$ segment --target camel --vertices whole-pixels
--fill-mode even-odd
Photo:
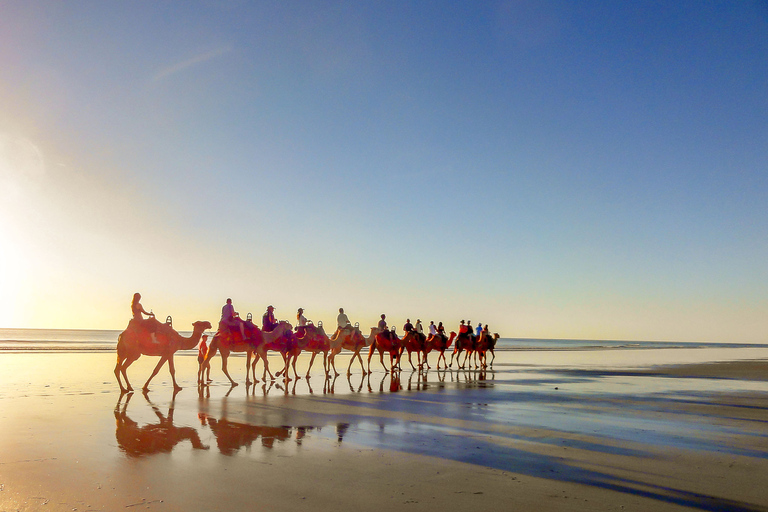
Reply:
[[[456,341],[449,365],[451,368],[455,356],[459,368],[463,369],[474,349],[475,337],[469,333],[461,333],[456,337]],[[464,350],[466,353],[464,363],[459,363],[459,357]]]
[[[287,374],[290,362],[294,354],[297,355],[298,345],[295,338],[291,324],[285,321],[280,321],[273,331],[262,331],[266,351],[274,351],[278,352],[282,355],[284,362],[284,368],[274,374],[278,377],[284,373],[286,380],[290,380]],[[257,363],[261,356],[256,356],[252,364],[254,377],[255,380],[255,368]],[[295,376],[298,380],[298,376],[295,367],[295,358],[293,367]]]
[[[495,357],[494,349],[499,336],[498,332],[492,335],[487,331],[483,331],[476,342],[476,347],[475,351],[479,354],[480,361],[482,368],[488,368],[487,359],[487,351],[491,352],[493,356],[490,364],[491,368]]]
[[[216,355],[217,351],[221,352],[222,362],[222,370],[229,380],[232,387],[238,385],[231,377],[228,371],[228,358],[231,352],[246,352],[247,356],[246,369],[246,384],[250,384],[250,363],[254,353],[260,350],[265,353],[263,346],[263,339],[261,330],[249,320],[244,323],[246,337],[244,339],[238,330],[232,330],[227,326],[220,323],[219,329],[213,337],[209,345],[203,364],[203,366],[210,366],[210,360]]]
[[[302,336],[295,336],[296,343],[296,347],[293,352],[289,354],[289,358],[291,359],[295,377],[299,378],[295,367],[297,358],[301,351],[307,351],[312,353],[311,359],[309,364],[305,378],[310,380],[310,373],[314,360],[318,353],[323,353],[323,363],[324,371],[327,377],[329,372],[328,355],[330,348],[330,341],[324,330],[321,321],[317,326],[310,324],[301,328],[302,332]]]
[[[196,429],[191,427],[176,427],[173,422],[175,392],[171,401],[167,415],[164,417],[158,408],[145,397],[159,419],[159,423],[147,424],[140,427],[138,423],[129,418],[126,411],[129,402],[133,394],[129,394],[121,410],[121,400],[126,393],[121,393],[114,411],[116,423],[116,438],[119,448],[125,452],[129,457],[139,457],[159,453],[170,453],[176,445],[185,440],[189,440],[193,448],[206,450],[210,447],[203,444]]]
[[[117,362],[114,372],[122,392],[131,392],[133,389],[127,377],[126,369],[142,355],[153,356],[159,356],[160,360],[143,387],[144,391],[148,390],[149,383],[159,371],[166,361],[169,363],[169,369],[175,391],[182,389],[177,383],[175,377],[174,353],[179,350],[190,350],[196,347],[204,331],[212,328],[211,322],[199,321],[193,323],[193,334],[188,338],[183,337],[168,324],[162,324],[153,320],[144,320],[140,321],[132,319],[125,330],[118,337],[117,348]],[[155,335],[157,342],[152,342],[151,333],[140,322],[153,321],[157,323]],[[121,373],[125,382],[125,387],[120,378]]]
[[[265,367],[262,379],[266,381],[266,375],[268,371],[272,381],[276,378],[268,369],[268,361],[265,353],[270,350],[279,352],[282,356],[284,361],[284,368],[275,375],[278,376],[287,371],[289,362],[289,353],[295,351],[296,343],[294,339],[295,335],[291,324],[286,321],[279,321],[276,327],[271,331],[261,331],[264,342],[264,354],[259,353],[255,353],[252,365],[254,378],[255,380],[255,370],[257,362],[261,359],[264,361]]]
[[[206,364],[219,350],[222,357],[222,370],[233,387],[238,385],[229,374],[227,368],[227,361],[231,352],[246,352],[247,356],[246,367],[246,385],[251,385],[250,374],[251,366],[253,369],[253,382],[258,382],[255,376],[255,368],[257,360],[264,359],[264,370],[262,378],[264,381],[268,372],[271,380],[276,379],[269,369],[269,364],[266,353],[269,345],[274,343],[278,338],[291,334],[291,325],[286,322],[280,322],[273,331],[265,332],[260,329],[251,322],[246,320],[245,325],[246,339],[242,338],[238,332],[231,332],[221,328],[214,336],[205,359]],[[254,361],[252,366],[251,364],[252,357]]]
[[[438,371],[440,368],[440,360],[443,359],[444,368],[448,367],[444,352],[451,346],[456,335],[455,331],[450,331],[450,337],[440,334],[435,335],[432,339],[427,342],[431,347],[431,349],[440,352],[437,363]]]
[[[360,331],[358,323],[351,329],[342,329],[336,336],[331,338],[330,341],[329,367],[333,367],[335,375],[339,375],[335,367],[335,357],[343,349],[349,350],[353,352],[347,370],[347,376],[351,375],[351,367],[356,357],[360,362],[363,375],[367,374],[364,366],[360,352],[366,345],[366,340]]]
[[[394,330],[390,331],[383,331],[377,328],[371,328],[371,332],[368,339],[370,347],[368,357],[368,370],[370,373],[370,361],[373,355],[374,351],[378,351],[381,363],[387,373],[396,369],[400,370],[400,359],[402,351],[402,340],[396,334]],[[385,352],[390,353],[390,370],[386,368],[383,357]],[[395,364],[395,357],[397,357],[397,364]]]
[[[417,368],[412,364],[411,355],[413,352],[417,352],[417,362],[419,369],[422,369],[425,363],[427,364],[427,368],[429,368],[427,361],[427,355],[431,347],[428,347],[426,341],[426,337],[423,333],[419,333],[415,331],[408,331],[401,340],[401,342],[408,354],[408,361],[414,371]],[[424,360],[422,363],[422,353]]]

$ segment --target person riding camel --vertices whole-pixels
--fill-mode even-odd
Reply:
[[[478,325],[476,329],[476,337],[480,337],[481,333],[483,332],[483,328],[481,323],[478,323]]]
[[[343,308],[339,308],[339,313],[337,317],[337,330],[331,338],[332,340],[336,340],[343,330],[350,330],[353,328],[350,321],[348,317],[345,313]]]
[[[417,319],[417,321],[414,328],[417,333],[423,335],[424,333],[423,327],[420,319]]]
[[[468,328],[466,324],[465,325],[465,320],[462,319],[460,323],[459,330],[459,335],[467,336],[468,334]]]
[[[225,332],[231,333],[234,328],[238,328],[243,340],[246,340],[244,323],[235,310],[231,298],[228,298],[225,305],[223,306],[221,319],[219,325],[221,331],[223,326],[227,328]]]
[[[381,318],[378,323],[377,327],[381,333],[385,336],[390,338],[391,339],[392,334],[387,325],[386,318],[385,314],[381,314]]]
[[[408,318],[406,322],[403,327],[404,332],[407,333],[414,330],[414,328],[409,318]]]
[[[141,296],[138,292],[134,294],[131,305],[132,319],[135,323],[137,327],[144,329],[150,333],[152,343],[158,343],[155,332],[159,323],[155,318],[154,313],[145,311],[143,307],[140,303]],[[144,320],[143,315],[150,317]]]
[[[277,327],[278,323],[274,315],[274,307],[270,304],[262,317],[262,330],[265,332],[271,332]]]
[[[434,321],[430,321],[430,323],[429,328],[428,326],[429,332],[428,341],[432,341],[432,340],[437,334],[437,328],[434,323]]]
[[[303,308],[298,308],[297,313],[297,325],[295,329],[299,337],[304,337],[306,330],[306,326],[310,323],[303,314],[304,311]]]

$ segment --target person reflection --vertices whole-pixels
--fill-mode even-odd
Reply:
[[[160,453],[170,453],[178,443],[189,440],[193,448],[206,450],[210,448],[202,443],[197,430],[191,427],[178,427],[173,424],[174,400],[170,403],[167,416],[163,416],[159,409],[144,395],[160,422],[141,426],[127,415],[127,407],[133,394],[128,394],[124,404],[120,404],[124,395],[121,395],[115,407],[114,414],[116,421],[116,439],[120,450],[130,457],[140,457]]]

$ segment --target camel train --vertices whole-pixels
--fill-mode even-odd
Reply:
[[[438,352],[437,369],[451,368],[455,359],[459,369],[492,367],[495,356],[494,349],[499,333],[491,334],[486,330],[477,337],[470,332],[450,332],[450,336],[440,333],[430,336],[414,331],[408,331],[400,338],[393,329],[372,328],[366,338],[357,323],[338,330],[331,336],[326,335],[322,322],[306,324],[295,329],[286,321],[276,322],[272,330],[264,331],[254,324],[250,312],[242,325],[231,325],[221,322],[206,351],[199,358],[198,384],[203,384],[203,368],[210,368],[210,361],[218,352],[221,356],[223,372],[232,386],[239,385],[228,372],[228,357],[233,352],[246,353],[246,385],[259,382],[256,376],[256,367],[259,360],[263,363],[262,380],[274,380],[282,375],[285,380],[300,379],[296,367],[297,358],[303,351],[312,353],[305,377],[308,380],[316,357],[322,354],[325,377],[340,376],[335,364],[335,358],[343,349],[352,352],[346,372],[348,376],[352,374],[352,365],[358,360],[363,376],[371,372],[371,360],[377,352],[385,373],[401,371],[401,357],[407,353],[409,366],[414,370],[432,369],[427,359],[430,352]],[[127,327],[118,337],[115,374],[122,393],[134,391],[126,374],[126,369],[142,355],[161,357],[142,389],[148,391],[150,382],[167,361],[175,391],[181,389],[175,378],[174,353],[179,350],[191,350],[197,347],[203,333],[213,327],[208,321],[193,322],[192,336],[184,337],[174,330],[170,317],[163,325],[152,316],[148,320],[135,315]],[[272,374],[267,356],[267,351],[280,352],[284,363],[282,369]],[[446,363],[446,352],[453,346],[450,362]],[[367,364],[360,353],[367,347]],[[418,355],[415,367],[411,358],[414,352]],[[384,354],[389,354],[389,367],[385,362]],[[491,361],[486,360],[488,351],[492,356]]]

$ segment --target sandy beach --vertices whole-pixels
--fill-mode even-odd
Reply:
[[[0,511],[145,510],[167,511],[314,510],[655,510],[768,511],[768,349],[745,349],[745,360],[731,361],[717,354],[667,353],[664,361],[651,351],[594,351],[572,354],[499,352],[493,370],[405,371],[393,376],[372,363],[373,373],[365,376],[353,365],[353,374],[325,381],[317,364],[309,381],[272,382],[229,388],[221,372],[219,359],[214,360],[211,386],[196,387],[196,358],[177,355],[177,378],[184,389],[174,395],[166,368],[160,372],[149,392],[121,395],[113,376],[114,353],[0,353]],[[134,387],[140,388],[157,360],[143,357],[128,370]],[[244,358],[231,358],[229,371],[242,383]],[[302,356],[298,371],[305,373],[308,356]]]

